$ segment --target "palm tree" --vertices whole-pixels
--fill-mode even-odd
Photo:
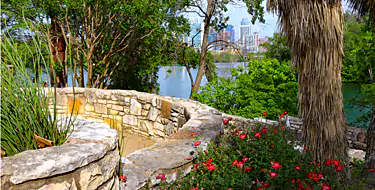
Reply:
[[[298,73],[298,78],[299,86],[298,95],[300,110],[300,115],[303,119],[303,129],[304,143],[311,152],[313,159],[321,162],[327,159],[333,159],[342,158],[345,165],[347,162],[347,150],[348,146],[346,122],[344,115],[342,96],[342,91],[341,70],[343,51],[343,21],[344,17],[342,9],[342,4],[341,0],[268,0],[267,5],[267,10],[279,14],[279,23],[281,30],[287,38],[292,54],[291,63],[296,66]]]
[[[369,181],[370,183],[374,183],[375,185],[375,173],[373,172],[370,173],[369,170],[371,168],[375,169],[375,99],[374,102],[372,112],[372,118],[370,122],[370,124],[367,131],[367,147],[365,161],[364,168],[362,173],[364,178],[367,178],[368,180],[372,179],[374,181]],[[372,23],[373,45],[375,45],[375,0],[348,0],[350,6],[355,10],[362,16],[369,15]],[[375,60],[372,61],[375,62]]]

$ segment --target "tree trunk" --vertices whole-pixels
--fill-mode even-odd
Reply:
[[[212,0],[208,0],[207,3],[206,15],[204,21],[204,28],[203,39],[201,47],[200,64],[198,70],[198,71],[195,82],[192,89],[191,90],[190,99],[192,99],[193,92],[198,93],[200,85],[202,78],[205,73],[205,69],[206,65],[205,66],[205,61],[207,50],[208,37],[212,15],[212,9],[214,5],[213,4]]]
[[[299,87],[298,94],[298,98],[300,110],[300,115],[304,118],[303,125],[303,139],[314,160],[322,162],[328,159],[341,159],[343,164],[346,165],[348,161],[347,150],[348,147],[346,121],[344,115],[342,91],[341,70],[343,51],[343,14],[341,1],[330,1],[326,0],[318,1],[285,0],[273,1],[268,0],[268,9],[276,10],[280,16],[280,23],[283,31],[286,35],[292,52],[292,64],[296,65],[299,73],[298,78]]]
[[[369,127],[368,126],[366,141],[367,139],[367,147],[365,160],[363,173],[363,177],[368,180],[369,183],[375,185],[375,172],[369,172],[369,170],[370,168],[375,169],[375,104],[373,105],[372,114],[372,119],[371,119]]]
[[[65,51],[66,45],[65,41],[61,35],[61,29],[57,22],[57,20],[55,17],[51,17],[51,23],[52,31],[51,29],[52,39],[52,48],[51,46],[52,51],[54,64],[58,64],[60,66],[59,67],[56,73],[57,81],[58,82],[57,87],[60,88],[65,87],[66,85],[65,81],[67,76],[66,71],[67,73],[65,66]],[[51,86],[54,82],[51,78]],[[54,68],[49,68],[52,69]]]
[[[370,66],[368,69],[369,77],[370,77],[370,81],[373,82],[374,80],[373,79],[373,75],[371,65]]]

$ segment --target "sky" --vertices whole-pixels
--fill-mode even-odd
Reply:
[[[274,33],[278,31],[278,27],[277,22],[278,18],[277,15],[274,15],[265,11],[264,17],[265,21],[265,23],[261,23],[257,22],[253,25],[251,25],[251,33],[257,32],[259,33],[261,38],[267,36],[272,37]],[[237,40],[239,37],[239,29],[242,18],[247,18],[250,22],[252,17],[248,12],[244,4],[242,5],[238,5],[234,6],[232,5],[228,5],[228,10],[225,16],[229,16],[228,24],[230,24],[234,26],[235,30],[235,39]],[[348,7],[346,1],[343,1],[343,4],[344,10],[348,10]],[[196,17],[196,15],[191,15],[190,17],[193,21]],[[262,4],[263,7],[266,7],[266,0],[264,0]],[[202,19],[199,20],[202,21]]]

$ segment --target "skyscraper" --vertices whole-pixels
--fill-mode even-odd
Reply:
[[[259,48],[259,33],[255,32],[254,31],[253,37],[254,41],[253,39],[254,43],[254,51],[257,52],[258,52]]]
[[[249,20],[247,18],[243,18],[241,22],[240,29],[240,35],[239,33],[240,39],[239,39],[241,50],[242,48],[242,52],[246,54],[249,50],[250,48],[250,44],[251,28]]]

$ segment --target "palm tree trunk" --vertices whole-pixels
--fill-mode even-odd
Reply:
[[[327,159],[335,159],[344,158],[343,164],[347,164],[347,150],[348,146],[346,134],[346,121],[344,116],[344,112],[342,98],[342,91],[341,70],[343,51],[343,16],[341,0],[324,0],[320,1],[314,0],[305,1],[297,0],[268,0],[268,9],[277,11],[280,17],[280,23],[283,31],[286,35],[292,52],[292,64],[296,65],[299,73],[298,79],[299,85],[298,95],[300,110],[300,114],[303,118],[303,131],[304,143],[311,152],[313,159],[321,162]]]
[[[369,180],[368,182],[371,184],[375,184],[375,172],[369,172],[369,169],[375,169],[375,104],[373,105],[372,114],[372,119],[371,119],[369,127],[367,131],[367,138],[366,136],[367,143],[367,147],[365,161],[364,165],[363,176],[364,178]]]

